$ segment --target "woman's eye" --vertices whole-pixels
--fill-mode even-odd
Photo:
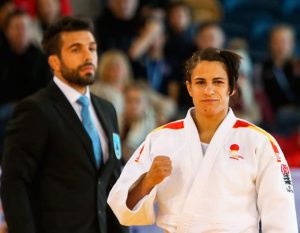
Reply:
[[[222,81],[215,81],[216,84],[222,84],[224,82]]]

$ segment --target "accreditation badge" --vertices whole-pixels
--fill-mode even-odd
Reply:
[[[113,140],[114,150],[116,158],[120,160],[122,156],[121,145],[120,137],[119,134],[115,133],[113,133]]]

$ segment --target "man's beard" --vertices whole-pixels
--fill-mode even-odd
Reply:
[[[84,76],[80,75],[80,69],[84,68],[86,66],[95,66],[91,63],[85,63],[79,66],[75,69],[71,69],[66,66],[62,61],[61,63],[61,71],[62,77],[68,81],[70,83],[75,84],[79,86],[87,86],[93,84],[95,80],[95,77],[93,73],[86,73]]]

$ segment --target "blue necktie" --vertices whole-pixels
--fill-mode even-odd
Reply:
[[[93,123],[89,110],[89,101],[88,97],[84,96],[82,96],[76,101],[82,106],[81,113],[82,121],[83,125],[89,136],[92,142],[93,146],[94,155],[96,162],[98,168],[99,168],[102,162],[102,152],[100,139],[96,128],[94,124]]]

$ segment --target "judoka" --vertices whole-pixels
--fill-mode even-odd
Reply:
[[[142,225],[155,223],[169,233],[258,233],[260,220],[263,233],[298,233],[292,182],[288,165],[280,148],[272,136],[260,128],[244,120],[236,118],[229,106],[229,98],[234,94],[238,77],[240,58],[237,54],[229,51],[210,48],[195,53],[186,63],[186,86],[195,106],[187,112],[185,119],[169,123],[151,132],[133,155],[125,167],[119,179],[113,187],[108,198],[108,202],[121,223],[125,225]],[[154,202],[158,202],[158,213],[155,217]]]

